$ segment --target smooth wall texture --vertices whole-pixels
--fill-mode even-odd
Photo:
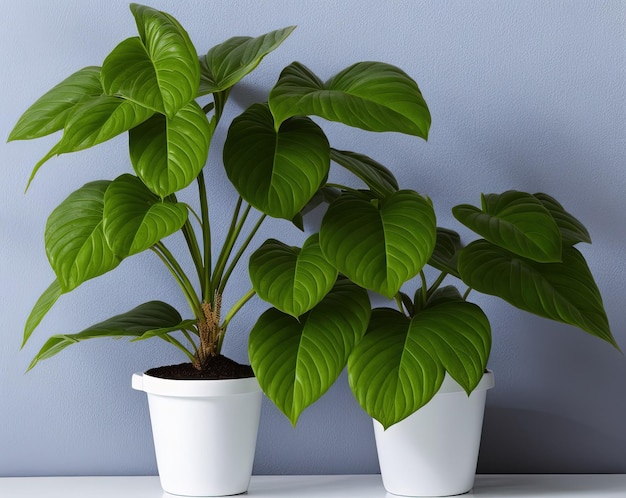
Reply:
[[[624,261],[626,241],[626,8],[624,1],[424,1],[152,0],[151,5],[174,14],[186,28],[201,52],[233,35],[257,35],[286,25],[299,25],[294,34],[234,91],[227,113],[230,117],[266,94],[283,66],[298,59],[324,78],[358,60],[379,60],[397,64],[416,79],[431,109],[433,121],[429,142],[393,134],[375,134],[324,124],[334,147],[365,152],[394,170],[401,185],[430,195],[442,224],[461,230],[449,212],[458,203],[479,203],[479,194],[514,189],[546,192],[556,197],[589,227],[594,244],[582,248],[601,290],[616,340],[626,350],[626,278]],[[93,341],[73,346],[24,375],[32,356],[51,334],[70,333],[151,299],[163,299],[185,310],[185,303],[164,267],[150,254],[135,256],[105,277],[87,283],[59,301],[21,352],[22,327],[35,300],[54,278],[43,249],[43,230],[48,213],[73,190],[94,179],[111,179],[130,169],[125,136],[78,154],[53,159],[43,167],[25,196],[24,189],[32,168],[59,137],[49,137],[35,142],[0,144],[0,266],[2,331],[0,345],[0,476],[106,474],[152,474],[156,472],[145,396],[130,389],[131,373],[184,358],[175,350],[159,342]],[[494,343],[490,366],[496,372],[496,388],[489,393],[479,472],[626,472],[626,358],[606,344],[571,327],[529,316],[498,300],[473,294],[473,300],[484,307],[492,322]],[[136,33],[126,0],[22,0],[3,3],[0,21],[0,134],[3,143],[20,114],[38,97],[76,69],[99,64],[119,41]],[[321,400],[306,411],[295,429],[269,402],[264,404],[255,473],[370,473],[378,470],[371,423],[351,396],[344,376]],[[223,234],[235,196],[219,166],[206,171],[213,188],[210,197],[217,235]],[[225,353],[245,362],[247,332],[266,305],[254,299],[232,326]],[[285,222],[271,222],[257,240],[277,235],[286,243],[301,243],[303,236]],[[230,302],[250,288],[246,270],[242,267],[226,300]],[[213,165],[219,158],[224,132],[219,131],[210,157]],[[175,237],[168,243],[177,251],[182,245]]]

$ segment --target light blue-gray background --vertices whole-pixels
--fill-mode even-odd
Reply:
[[[372,134],[326,125],[333,146],[367,153],[395,170],[401,184],[432,196],[441,224],[459,228],[448,213],[455,203],[479,203],[479,193],[516,189],[551,193],[588,226],[595,244],[581,248],[596,276],[617,341],[626,349],[626,280],[624,259],[626,243],[626,3],[622,1],[315,1],[177,1],[153,0],[151,5],[174,14],[188,30],[200,52],[233,35],[257,35],[286,25],[299,25],[295,33],[244,82],[227,109],[227,118],[267,92],[283,66],[298,59],[325,79],[352,62],[378,59],[400,66],[417,80],[432,111],[433,123],[429,142],[393,134]],[[2,331],[0,345],[0,476],[99,474],[149,474],[156,473],[145,396],[130,389],[131,373],[184,358],[159,342],[94,341],[75,346],[23,375],[32,356],[51,333],[72,332],[151,299],[164,299],[184,309],[186,305],[156,258],[148,254],[129,259],[113,272],[60,299],[23,351],[19,351],[23,324],[35,300],[53,279],[43,248],[43,228],[49,212],[74,189],[93,179],[112,178],[130,169],[124,137],[80,153],[51,160],[39,173],[27,195],[22,194],[33,165],[57,140],[57,136],[36,141],[0,145],[0,266]],[[497,387],[489,393],[479,472],[626,472],[626,358],[604,343],[570,327],[526,315],[497,300],[475,294],[473,299],[487,310],[495,335],[490,367],[496,372]],[[39,96],[76,69],[98,64],[119,41],[136,33],[127,2],[118,0],[22,0],[2,3],[0,21],[0,136],[3,143],[19,115]],[[264,404],[255,473],[365,473],[378,471],[371,422],[358,408],[343,376],[325,397],[305,412],[295,430],[269,402]],[[214,223],[222,232],[235,196],[219,167],[209,172]],[[244,361],[247,332],[265,306],[256,299],[232,325],[225,352]],[[287,223],[275,222],[258,239],[274,234],[291,244],[302,239]],[[250,288],[244,269],[236,277],[229,300]],[[219,160],[221,132],[210,158]]]

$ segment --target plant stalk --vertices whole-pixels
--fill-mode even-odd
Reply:
[[[225,273],[220,283],[219,288],[219,292],[223,293],[225,287],[229,279],[231,274],[237,265],[240,259],[245,251],[246,250],[256,234],[258,230],[267,216],[265,213],[259,219],[242,245],[239,249]]]
[[[179,285],[193,313],[196,318],[200,318],[204,315],[198,304],[198,298],[189,279],[176,260],[162,242],[158,242],[151,249],[161,260],[166,266],[174,277]]]
[[[206,189],[206,185],[202,170],[197,177],[201,213],[202,225],[203,246],[204,266],[201,281],[202,302],[213,302],[213,290],[211,284],[211,230],[209,216],[209,210]]]

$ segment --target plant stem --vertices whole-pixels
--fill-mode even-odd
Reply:
[[[201,212],[202,224],[203,246],[204,263],[203,274],[201,280],[201,292],[203,302],[212,302],[213,296],[213,290],[211,286],[211,232],[209,216],[209,212],[205,181],[204,176],[201,170],[197,179]]]
[[[439,276],[433,283],[428,290],[428,293],[427,293],[429,297],[437,290],[445,278],[448,274],[447,272],[442,272]]]
[[[229,278],[234,269],[245,251],[249,245],[256,234],[256,233],[267,216],[265,213],[259,219],[242,245],[236,254],[233,260],[227,269],[220,283],[219,288],[219,293],[222,294]]]
[[[423,271],[420,271],[419,274],[421,279],[422,285],[421,290],[422,290],[421,294],[422,294],[423,305],[425,306],[427,302],[428,298],[428,284],[425,275]]]
[[[240,219],[239,216],[243,200],[240,196],[234,211],[228,232],[214,269],[212,279],[215,291],[220,288],[221,279],[226,265],[232,251],[232,249],[241,231],[249,212],[250,212],[251,206],[247,207]]]
[[[169,343],[172,344],[185,353],[185,354],[192,363],[194,360],[194,355],[181,343],[176,339],[168,334],[157,336]]]
[[[203,114],[207,114],[214,109],[215,105],[214,102],[209,102],[209,103],[205,105],[202,109],[202,111],[205,113]]]
[[[185,337],[192,346],[194,349],[194,354],[197,353],[198,349],[196,342],[193,340],[188,330],[184,329],[181,330],[181,331]]]
[[[183,234],[197,273],[200,282],[202,282],[204,273],[203,260],[194,229],[189,220],[187,220],[183,226],[182,229]]]
[[[397,293],[394,297],[397,305],[401,313],[406,314],[400,293]]]
[[[195,317],[199,319],[203,317],[203,313],[198,303],[198,298],[192,285],[188,278],[176,260],[162,242],[158,242],[151,249],[162,261],[170,271],[176,280],[184,294]]]
[[[226,104],[231,88],[220,92],[213,93],[213,95],[215,106],[215,118],[218,123],[221,117],[221,116]]]
[[[463,295],[463,300],[467,300],[467,298],[470,293],[472,289],[471,287],[468,287],[464,294]]]
[[[229,323],[232,319],[238,312],[256,293],[254,289],[250,289],[247,293],[238,300],[231,308],[225,317],[220,327],[221,332],[218,347],[218,351],[220,351],[227,327]]]

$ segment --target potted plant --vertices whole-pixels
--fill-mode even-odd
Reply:
[[[95,180],[74,191],[50,214],[44,234],[46,252],[56,278],[37,300],[24,328],[24,344],[61,296],[117,267],[123,259],[149,250],[166,266],[187,301],[191,316],[186,318],[170,304],[153,300],[75,333],[52,335],[32,360],[29,369],[73,344],[92,338],[128,337],[135,341],[158,337],[185,353],[188,363],[157,368],[133,376],[133,387],[148,393],[160,478],[165,491],[183,495],[217,495],[243,493],[249,484],[262,393],[249,365],[240,365],[220,355],[230,321],[257,292],[253,289],[238,298],[230,309],[223,312],[221,302],[230,278],[267,216],[286,219],[302,229],[302,214],[348,187],[326,184],[331,160],[363,179],[374,199],[390,193],[402,211],[423,210],[432,244],[436,235],[429,201],[413,192],[396,193],[397,185],[387,169],[363,155],[331,149],[326,135],[309,116],[314,115],[372,131],[393,131],[426,137],[430,118],[417,84],[400,69],[380,62],[364,62],[351,65],[325,84],[299,62],[286,66],[272,92],[271,103],[253,104],[230,123],[223,153],[224,171],[240,195],[224,241],[216,241],[211,231],[210,198],[203,172],[214,130],[223,124],[221,117],[233,86],[250,72],[294,30],[292,26],[256,37],[234,37],[216,46],[200,57],[183,27],[172,16],[146,6],[130,4],[140,35],[121,41],[99,66],[84,67],[54,87],[27,109],[10,133],[9,140],[31,140],[63,130],[61,139],[32,170],[29,185],[42,165],[54,156],[81,151],[127,132],[132,171],[111,180]],[[276,242],[266,242],[260,253],[266,259],[274,246],[275,267],[267,269],[281,281],[294,307],[292,314],[301,315],[314,306],[347,316],[345,321],[322,332],[340,343],[350,336],[351,343],[336,350],[338,374],[357,339],[363,335],[371,312],[366,290],[342,277],[321,253],[321,240],[316,235],[309,238],[298,258],[298,268],[291,268],[293,251]],[[191,263],[187,269],[164,241],[176,233],[183,238]],[[196,207],[177,200],[176,193],[196,184],[198,199]],[[252,222],[252,207],[261,214]],[[290,267],[297,279],[290,280]]]
[[[512,305],[536,315],[576,326],[618,348],[612,335],[597,285],[576,244],[591,241],[586,228],[549,194],[512,191],[482,196],[482,208],[461,204],[453,209],[455,218],[482,238],[464,247],[457,232],[437,226],[431,201],[410,190],[400,190],[390,171],[372,159],[357,153],[333,150],[330,157],[339,164],[368,172],[360,176],[368,186],[367,190],[329,183],[322,187],[329,204],[318,233],[311,235],[300,249],[272,240],[265,242],[249,259],[249,271],[256,294],[274,306],[261,316],[249,336],[250,361],[264,392],[295,425],[302,411],[327,391],[347,363],[350,388],[365,411],[373,417],[384,485],[390,493],[415,496],[440,496],[466,493],[471,488],[476,467],[486,390],[494,385],[492,372],[485,371],[491,347],[491,328],[483,311],[467,299],[472,290],[500,297]],[[328,88],[316,83],[309,86],[319,89],[288,98],[284,95],[297,78],[286,70],[269,95],[269,107],[277,123],[293,115],[312,114],[334,121],[333,106],[320,104]],[[382,308],[369,311],[365,288],[395,301],[398,309]],[[412,297],[402,291],[403,285],[417,276],[419,287]],[[463,294],[453,285],[443,285],[447,277],[456,277],[464,286]],[[429,284],[426,265],[439,272]],[[429,129],[430,119],[426,113],[422,130]],[[331,291],[326,293],[336,276],[340,275]],[[426,139],[427,133],[413,133]]]

